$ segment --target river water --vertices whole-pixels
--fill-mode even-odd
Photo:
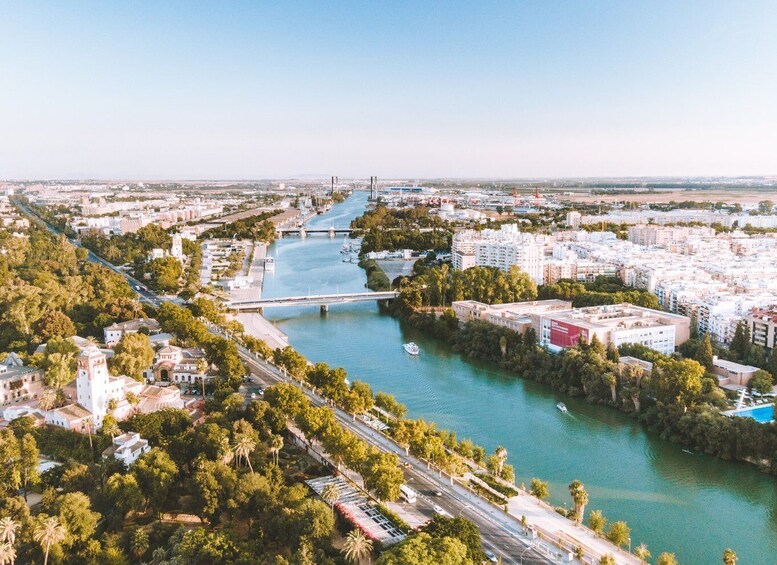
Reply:
[[[484,446],[490,452],[500,443],[508,449],[508,461],[515,466],[517,484],[538,477],[549,481],[553,504],[571,504],[566,486],[575,478],[584,482],[590,498],[587,511],[601,508],[610,521],[626,520],[632,529],[632,544],[646,543],[655,557],[662,551],[675,552],[681,564],[719,564],[724,547],[734,548],[743,564],[777,564],[777,497],[774,479],[749,465],[685,453],[680,447],[648,434],[629,417],[610,408],[590,405],[494,368],[464,360],[439,341],[404,326],[391,317],[380,313],[376,304],[333,305],[325,316],[315,307],[266,309],[264,314],[289,336],[289,343],[314,362],[323,361],[346,369],[350,378],[368,382],[374,389],[392,393],[408,407],[410,417],[422,417]],[[276,258],[276,272],[266,274],[263,297],[270,297],[364,290],[366,277],[358,265],[342,262],[342,237],[310,236],[304,240],[292,236],[272,244],[268,253]],[[356,193],[326,214],[310,220],[309,227],[345,226],[365,209],[367,193]],[[412,339],[422,348],[421,356],[409,357],[401,346]],[[554,408],[560,399],[570,408],[566,416]]]

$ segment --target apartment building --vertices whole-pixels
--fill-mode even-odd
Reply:
[[[540,327],[540,316],[546,313],[568,311],[572,309],[572,302],[563,300],[552,299],[548,300],[491,305],[471,300],[453,302],[452,307],[458,319],[463,322],[477,320],[485,321],[498,326],[504,327],[522,334],[532,327],[539,333]]]
[[[771,349],[777,346],[777,310],[754,308],[745,319],[750,329],[751,337],[754,344]]]

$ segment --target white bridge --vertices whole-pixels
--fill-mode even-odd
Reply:
[[[259,310],[269,307],[285,307],[297,305],[307,305],[320,306],[322,311],[326,311],[329,305],[392,299],[398,297],[399,291],[383,291],[379,292],[346,293],[275,298],[269,298],[247,301],[231,302],[226,305],[230,310]]]

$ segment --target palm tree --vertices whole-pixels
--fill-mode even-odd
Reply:
[[[503,468],[507,457],[508,452],[507,452],[506,448],[500,445],[496,448],[495,453],[499,461],[498,466],[498,470],[497,474],[501,477]]]
[[[341,551],[347,560],[353,563],[359,563],[363,558],[367,558],[371,554],[372,550],[373,542],[365,536],[361,530],[356,528],[347,535]]]
[[[275,466],[277,466],[279,462],[279,451],[283,448],[284,444],[283,437],[279,435],[273,435],[271,441],[270,451],[273,453]]]
[[[138,528],[133,531],[130,541],[130,548],[133,555],[139,560],[149,549],[149,537],[146,531],[141,528]]]
[[[13,564],[15,560],[16,556],[16,552],[14,546],[10,543],[5,541],[0,543],[0,565]]]
[[[35,541],[37,541],[45,551],[44,565],[47,565],[48,558],[50,547],[59,543],[66,537],[66,530],[56,517],[48,517],[35,528],[33,536]]]
[[[576,480],[569,484],[569,491],[574,503],[575,521],[579,524],[583,519],[586,505],[589,499],[587,492],[581,482]]]
[[[3,517],[0,521],[0,541],[4,541],[14,545],[16,532],[20,524],[9,517]]]
[[[321,495],[323,500],[332,507],[332,513],[334,517],[334,511],[333,507],[335,503],[340,499],[341,493],[339,488],[336,483],[328,483],[324,488]]]
[[[243,458],[247,463],[252,474],[253,470],[250,458],[251,453],[256,449],[256,443],[248,434],[241,434],[237,440],[234,450],[235,457],[239,461]]]
[[[651,557],[651,553],[648,548],[644,543],[642,543],[636,547],[634,551],[635,556],[639,558],[643,562],[647,563],[647,560]]]
[[[57,393],[56,389],[50,388],[46,388],[41,395],[38,405],[39,408],[45,411],[52,409],[57,403]]]

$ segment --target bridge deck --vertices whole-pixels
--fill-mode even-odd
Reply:
[[[232,309],[250,309],[296,305],[326,305],[342,303],[392,299],[398,296],[398,291],[385,291],[381,292],[347,293],[338,294],[316,295],[290,297],[270,298],[247,301],[232,302],[227,305]]]

